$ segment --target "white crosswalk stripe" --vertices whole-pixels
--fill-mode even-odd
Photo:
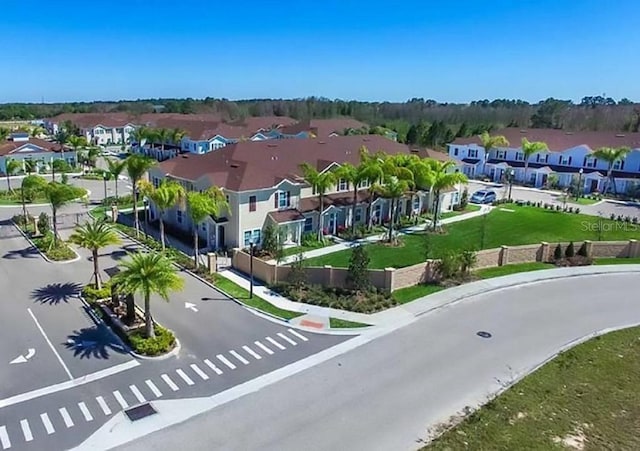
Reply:
[[[239,354],[234,350],[230,350],[229,353],[230,354],[235,358],[245,365],[249,365],[249,361]]]
[[[288,332],[295,336],[296,337],[306,342],[308,339],[298,332],[292,329],[288,329]]]
[[[59,412],[62,417],[66,427],[69,428],[75,425],[69,414],[66,408],[64,408],[64,407],[59,409]]]
[[[287,348],[281,344],[270,337],[266,337],[266,340],[281,350],[285,350]]]
[[[208,380],[209,378],[210,377],[195,364],[191,364],[190,366],[194,372],[204,380]]]
[[[296,342],[282,333],[277,333],[278,337],[279,337],[284,340],[291,344],[291,345],[296,346],[297,344]]]
[[[80,402],[79,401],[78,406],[82,413],[86,421],[89,422],[93,420],[93,417],[84,402]]]
[[[41,413],[40,416],[42,422],[48,435],[54,434],[55,430],[47,413]]]
[[[246,346],[241,347],[250,355],[256,359],[259,360],[262,358],[259,354],[254,351],[250,347]]]
[[[27,441],[28,442],[33,440],[33,436],[28,422],[26,419],[24,419],[20,421],[20,425],[26,442]]]
[[[140,404],[141,403],[145,403],[147,401],[146,400],[138,388],[134,385],[130,385],[129,388],[134,395]]]
[[[124,409],[128,408],[128,404],[122,395],[118,390],[113,391],[113,395],[122,408]]]
[[[162,394],[155,384],[150,380],[146,380],[145,382],[149,388],[156,397],[160,397],[163,395]]]
[[[95,397],[98,404],[101,408],[104,414],[108,416],[113,412],[111,410],[102,396]]]
[[[208,366],[218,375],[222,375],[223,373],[223,371],[221,370],[214,364],[209,360],[205,358],[204,363]]]
[[[253,343],[265,352],[270,355],[273,355],[274,352],[269,348],[263,344],[259,341],[256,341]]]
[[[194,385],[194,383],[192,379],[181,369],[177,369],[176,372],[188,385]]]
[[[178,391],[179,389],[179,387],[172,381],[168,375],[164,374],[160,376],[166,384],[174,391]]]
[[[224,364],[231,369],[235,369],[237,367],[227,359],[223,355],[219,354],[215,357],[219,360]]]
[[[3,450],[9,449],[11,446],[11,442],[9,437],[5,426],[0,426],[0,443],[2,446]]]

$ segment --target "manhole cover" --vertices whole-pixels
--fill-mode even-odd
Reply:
[[[157,411],[152,407],[150,403],[146,403],[126,410],[125,409],[125,413],[131,421],[136,421],[146,417],[157,413]]]
[[[484,331],[480,331],[476,333],[478,334],[477,335],[482,338],[491,338],[492,336],[492,334],[488,332]]]

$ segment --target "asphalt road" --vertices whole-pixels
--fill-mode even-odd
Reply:
[[[412,324],[300,373],[193,418],[189,421],[170,427],[118,448],[125,451],[178,449],[188,444],[189,450],[335,450],[409,450],[419,448],[430,427],[448,418],[466,406],[477,405],[517,376],[543,361],[567,343],[602,329],[640,322],[640,299],[637,295],[637,273],[602,276],[590,276],[538,283],[477,296],[423,316]],[[481,330],[492,334],[491,338],[482,338],[476,334]],[[96,434],[94,444],[107,435]]]

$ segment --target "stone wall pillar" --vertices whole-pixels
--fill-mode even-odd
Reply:
[[[509,260],[509,247],[505,245],[501,245],[501,250],[499,255],[498,266],[502,266],[508,264]]]
[[[634,239],[630,239],[629,242],[629,253],[628,258],[640,257],[640,242],[637,241],[639,240]]]
[[[324,265],[325,286],[332,287],[334,284],[333,267],[330,265]]]
[[[384,269],[384,289],[389,291],[390,292],[394,291],[394,276],[395,268],[391,267]]]
[[[216,272],[217,272],[217,255],[214,253],[209,252],[211,253],[207,253],[207,258],[209,273],[212,274]]]
[[[590,240],[586,240],[584,241],[586,250],[587,257],[592,257],[593,255],[593,242]]]
[[[549,262],[550,258],[550,246],[548,242],[543,241],[541,243],[540,260],[538,261],[545,262]]]

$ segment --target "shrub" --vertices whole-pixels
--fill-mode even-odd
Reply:
[[[175,335],[170,331],[160,326],[156,325],[154,329],[156,334],[155,338],[145,338],[143,329],[132,332],[128,337],[131,345],[134,351],[140,354],[148,356],[156,356],[170,351],[175,346]]]
[[[531,206],[531,201],[529,200],[527,200],[526,203],[527,206]]]
[[[638,224],[639,220],[638,217],[634,217],[632,220],[633,225],[634,224]]]
[[[563,208],[559,205],[556,205],[555,207],[556,211],[559,211]]]
[[[624,220],[626,223],[630,223],[631,221],[631,217],[629,216],[625,216]]]
[[[355,290],[363,291],[368,290],[371,286],[369,278],[368,267],[370,260],[366,247],[362,245],[357,245],[352,251],[349,264],[347,278],[347,283],[352,286]]]
[[[23,229],[25,228],[28,222],[32,222],[33,219],[28,213],[25,221],[25,216],[21,214],[17,214],[19,215],[15,215],[12,217],[12,221],[19,227]]]
[[[460,206],[463,211],[467,206],[468,204],[468,189],[465,187],[461,196],[460,202]]]
[[[558,243],[554,251],[554,260],[556,260],[557,261],[562,259],[563,257],[563,253],[561,244]]]
[[[46,212],[41,212],[39,216],[38,217],[37,226],[40,233],[44,235],[48,234],[50,230],[50,224],[49,217]]]
[[[587,247],[586,242],[583,242],[577,253],[578,256],[587,257]]]
[[[105,282],[100,290],[98,290],[92,285],[88,285],[84,286],[81,293],[83,297],[90,303],[94,302],[98,300],[110,298],[111,296],[111,288],[109,282]]]
[[[577,207],[574,209],[574,213],[577,214],[579,214],[581,210],[579,209],[581,208]]]
[[[610,214],[610,218],[612,221],[616,219],[616,215],[612,213]]]
[[[459,258],[460,265],[460,269],[463,275],[468,275],[472,267],[476,264],[477,260],[477,253],[473,250],[469,249],[467,250],[463,250],[460,255]]]
[[[568,211],[569,213],[573,213],[573,209],[574,211],[573,207],[568,207]]]
[[[460,255],[453,252],[448,252],[440,259],[436,267],[436,271],[441,279],[447,279],[452,278],[458,275],[460,271],[461,267],[461,259]]]
[[[622,215],[618,215],[616,219],[621,222],[623,221],[623,217]]]
[[[574,242],[573,244],[572,240],[567,247],[565,251],[565,257],[567,258],[571,258],[575,256]]]

